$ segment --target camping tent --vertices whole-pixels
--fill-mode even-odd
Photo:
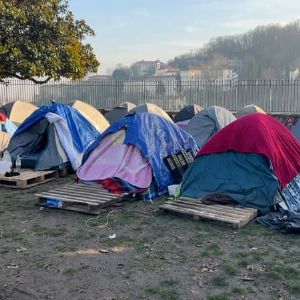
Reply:
[[[273,205],[284,199],[289,209],[296,211],[300,209],[300,144],[285,126],[270,116],[263,114],[251,114],[234,122],[221,130],[201,149],[193,163],[184,175],[182,185],[181,194],[186,197],[199,198],[219,194],[228,196],[243,205],[258,208],[261,212],[265,212]]]
[[[300,143],[300,118],[296,123],[296,124],[292,126],[291,131]]]
[[[7,147],[11,137],[8,133],[4,132],[0,132],[0,152],[4,151]]]
[[[126,115],[128,114],[130,110],[134,108],[136,105],[130,102],[124,102],[119,105],[115,107],[109,112],[106,114],[105,115],[105,116],[111,124],[121,119]]]
[[[192,104],[194,105],[190,105],[186,106],[182,109],[175,115],[174,120],[176,123],[192,119],[193,117],[203,109],[202,107],[196,104]]]
[[[144,103],[146,104],[142,104],[138,105],[129,111],[129,113],[138,112],[149,112],[157,115],[173,123],[173,121],[169,115],[161,108],[155,104],[151,103]]]
[[[151,113],[135,113],[127,116],[111,125],[91,146],[87,151],[83,159],[83,165],[78,169],[77,173],[78,179],[89,181],[110,180],[122,182],[122,186],[133,186],[139,188],[144,188],[149,187],[152,176],[149,176],[149,168],[151,166],[150,175],[153,173],[159,194],[165,193],[168,185],[174,184],[175,180],[171,172],[165,163],[164,158],[182,151],[190,151],[194,154],[197,149],[197,146],[193,138],[174,124],[167,121],[163,118]],[[136,159],[133,159],[133,154]]]
[[[257,112],[260,113],[266,114],[266,112],[261,108],[260,107],[253,104],[249,104],[251,105],[247,105],[241,109],[237,111],[235,115],[237,117],[235,118],[240,118],[249,114]]]
[[[102,113],[92,106],[87,103],[77,100],[73,102],[72,107],[76,109],[101,133],[104,131],[109,127],[109,123],[106,118],[102,115]]]
[[[19,154],[22,160],[22,165],[25,165],[25,162],[30,162],[31,166],[38,170],[45,170],[58,167],[63,164],[69,161],[75,171],[81,163],[83,153],[92,142],[97,139],[99,132],[76,110],[66,105],[54,103],[48,106],[44,106],[37,110],[20,126],[11,139],[7,149],[10,153],[14,161]]]
[[[9,135],[13,135],[17,128],[16,125],[11,122],[4,114],[0,112],[0,132],[5,132],[9,134]]]
[[[226,109],[222,107],[214,106],[206,108],[201,111],[193,117],[184,129],[193,136],[197,143],[200,148],[215,134],[221,129],[236,120],[236,119],[232,113]]]
[[[11,102],[4,105],[0,108],[0,112],[6,115],[7,118],[17,126],[18,126],[29,116],[37,109],[37,107],[31,103],[19,101],[14,101],[16,102]]]

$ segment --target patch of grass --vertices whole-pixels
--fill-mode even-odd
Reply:
[[[237,274],[237,270],[235,265],[232,263],[228,262],[224,264],[223,267],[224,272],[229,275],[233,276]]]
[[[228,293],[218,293],[220,294],[209,295],[207,298],[207,300],[230,300]]]
[[[180,255],[177,261],[178,261],[179,264],[184,264],[188,261],[188,257],[184,255]]]
[[[4,231],[3,236],[4,238],[9,240],[16,241],[20,241],[24,239],[24,234],[20,232],[13,230],[5,232]]]
[[[96,237],[96,234],[94,232],[80,231],[70,236],[71,239],[73,240],[77,240],[81,241]]]
[[[210,245],[202,252],[200,254],[201,257],[212,257],[219,256],[224,254],[224,252],[221,247],[217,244],[213,244],[211,245]]]
[[[59,245],[55,246],[54,251],[56,252],[60,252],[75,251],[77,248],[75,246],[63,244],[64,245]]]
[[[0,254],[4,254],[7,253],[13,249],[12,247],[5,246],[1,246],[0,249]]]
[[[213,285],[220,287],[224,287],[228,285],[228,283],[226,279],[226,276],[224,275],[218,275],[214,277],[213,276],[212,281]]]
[[[248,260],[244,259],[240,260],[237,262],[237,264],[239,267],[246,268],[250,263]]]
[[[299,281],[300,279],[300,273],[298,270],[291,266],[280,264],[275,264],[269,263],[267,266],[266,271],[260,274],[261,276],[269,278],[273,280],[287,280],[291,281],[295,280]]]
[[[119,246],[131,246],[133,242],[133,239],[131,237],[123,235],[117,235],[115,239],[109,240],[107,242],[108,246],[112,247]]]
[[[165,280],[161,282],[162,286],[167,287],[172,287],[177,286],[179,285],[179,281],[174,279],[167,279],[169,280]]]
[[[158,287],[149,287],[145,289],[145,292],[153,295],[156,295],[160,293],[160,288]]]
[[[165,289],[158,287],[148,287],[150,288],[146,288],[145,291],[146,293],[154,295],[158,295],[164,300],[180,300],[181,298],[178,293],[175,289]]]
[[[237,294],[241,295],[246,294],[246,290],[244,288],[238,287],[233,287],[231,291],[232,291],[233,294]]]
[[[67,232],[68,231],[64,228],[49,228],[41,226],[37,224],[33,224],[35,225],[32,225],[32,230],[36,235],[46,237],[59,237],[64,236]]]
[[[300,284],[298,281],[297,283],[293,283],[288,286],[288,291],[292,294],[300,294]]]
[[[68,276],[72,276],[80,272],[89,268],[89,266],[87,265],[83,265],[77,268],[69,268],[64,270],[63,273],[64,274]]]

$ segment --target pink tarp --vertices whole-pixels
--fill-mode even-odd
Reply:
[[[139,188],[146,188],[150,186],[152,179],[152,169],[148,161],[142,155],[138,148],[132,145],[123,144],[125,137],[125,130],[121,130],[109,135],[103,139],[98,147],[94,149],[84,164],[77,170],[77,175],[80,180],[91,181],[98,180],[102,180],[110,178],[119,178]]]

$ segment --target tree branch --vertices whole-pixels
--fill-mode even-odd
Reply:
[[[49,77],[44,80],[38,80],[34,78],[30,77],[24,77],[14,73],[8,72],[3,72],[1,75],[1,77],[6,76],[10,77],[14,77],[21,80],[29,80],[35,83],[36,84],[44,84],[48,82],[48,81],[52,79],[52,77]]]

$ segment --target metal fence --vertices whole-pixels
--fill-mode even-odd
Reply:
[[[98,108],[109,109],[125,101],[129,101],[138,104],[146,102],[156,103],[165,110],[173,111],[181,109],[185,105],[196,103],[204,107],[215,105],[222,106],[232,111],[235,111],[248,104],[256,104],[266,111],[273,113],[300,113],[300,81],[272,80],[244,80],[226,81],[222,80],[206,81],[183,81],[175,79],[164,79],[150,80],[141,80],[119,81],[109,80],[89,81],[91,80],[48,82],[47,84],[37,85],[29,81],[14,80],[10,80],[8,85],[0,84],[0,104],[17,100],[32,102],[39,106],[50,103],[54,98],[57,102],[66,103],[70,103],[75,100],[82,100]]]

